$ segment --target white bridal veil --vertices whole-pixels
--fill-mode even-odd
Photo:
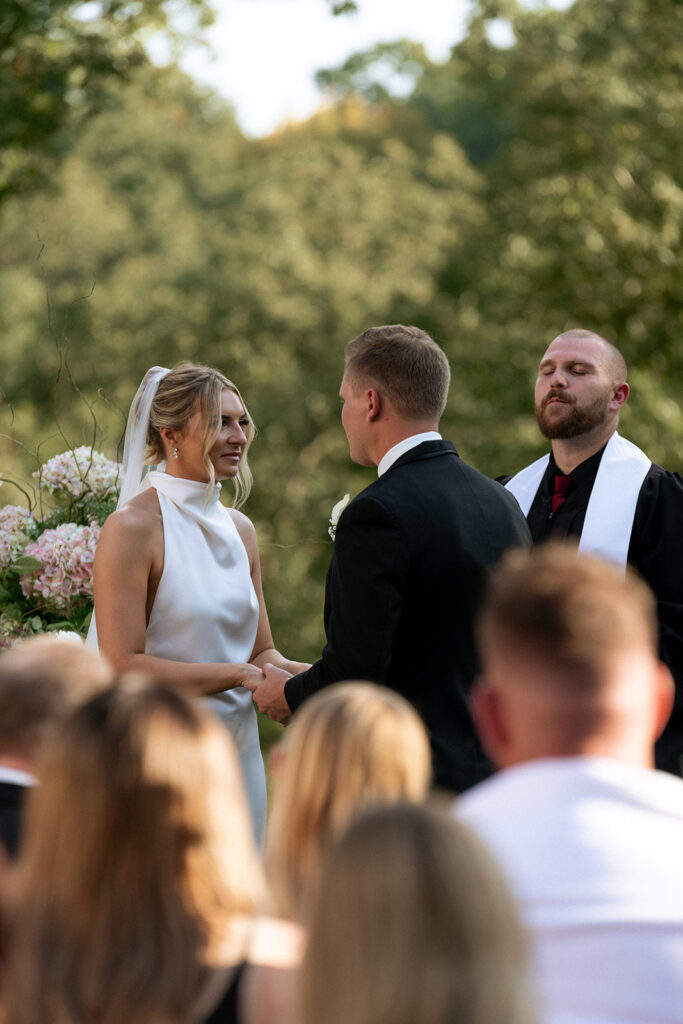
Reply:
[[[168,368],[154,366],[146,372],[130,406],[125,435],[119,498],[117,502],[117,509],[138,493],[142,480],[150,468],[144,462],[151,408],[160,381],[169,372]],[[87,645],[97,649],[97,632],[94,609],[86,640]]]
[[[154,366],[147,371],[132,401],[127,422],[124,444],[120,492],[117,504],[117,509],[138,493],[142,481],[150,467],[146,466],[144,461],[150,417],[151,406],[161,379],[170,371],[166,367]]]

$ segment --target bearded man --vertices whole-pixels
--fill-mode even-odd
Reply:
[[[671,719],[656,747],[657,766],[683,776],[683,478],[654,464],[640,449],[617,433],[619,413],[629,395],[626,364],[620,350],[599,335],[586,330],[572,329],[554,338],[541,360],[535,388],[535,413],[541,433],[551,441],[551,452],[505,482],[526,516],[534,543],[565,536],[577,536],[580,550],[594,552],[624,568],[630,562],[651,587],[657,599],[660,656],[672,672],[676,686],[676,697]]]

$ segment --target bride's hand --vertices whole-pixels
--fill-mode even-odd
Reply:
[[[264,681],[265,677],[261,669],[252,664],[241,664],[236,666],[239,670],[239,676],[236,682],[233,683],[234,686],[241,686],[253,692],[256,688],[259,685]]]
[[[241,686],[252,692],[263,682],[265,678],[261,669],[251,663],[224,663],[215,667],[218,671],[218,676],[212,684],[209,690],[204,692],[213,693],[221,693],[226,690]]]

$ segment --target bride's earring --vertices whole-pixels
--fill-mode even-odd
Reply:
[[[172,454],[174,459],[178,459],[178,448],[174,446]]]

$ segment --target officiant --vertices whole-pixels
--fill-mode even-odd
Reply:
[[[596,553],[625,568],[628,561],[650,585],[657,599],[660,655],[672,673],[677,688],[673,714],[656,748],[657,767],[683,776],[683,478],[653,463],[640,449],[617,433],[620,410],[629,397],[626,363],[620,351],[607,340],[589,330],[571,329],[554,339],[541,359],[535,390],[535,412],[540,432],[551,441],[551,452],[507,480],[506,487],[515,495],[528,521],[534,543],[565,536],[579,537],[579,549]]]

